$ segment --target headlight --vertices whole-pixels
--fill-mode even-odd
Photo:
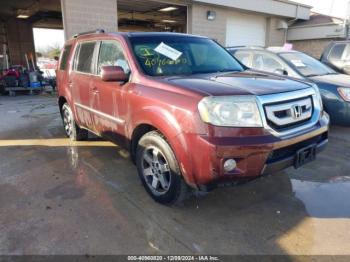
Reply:
[[[316,97],[319,103],[321,111],[323,111],[323,106],[322,97],[318,87],[316,84],[313,84],[313,88],[315,91]]]
[[[350,88],[342,87],[340,87],[336,90],[338,90],[338,92],[343,99],[347,102],[350,102]]]
[[[202,99],[198,105],[199,112],[201,117],[204,122],[212,124],[217,126],[238,127],[262,127],[262,122],[259,110],[254,96],[219,96],[215,97],[206,97]]]

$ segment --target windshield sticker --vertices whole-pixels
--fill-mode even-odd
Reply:
[[[144,60],[144,65],[151,68],[151,67],[155,67],[155,66],[159,67],[173,65],[178,65],[182,64],[183,65],[187,64],[187,59],[185,58],[176,60],[176,61],[170,59],[164,58],[165,59],[161,59],[158,57],[153,59],[148,59],[148,58]]]
[[[162,42],[153,50],[173,60],[174,61],[178,60],[182,54],[183,53],[169,46]]]
[[[306,67],[306,65],[300,60],[291,60],[291,62],[294,66],[299,67]]]
[[[155,53],[153,49],[146,46],[141,46],[136,49],[136,51],[137,55],[141,57],[146,58],[154,57],[155,55]]]

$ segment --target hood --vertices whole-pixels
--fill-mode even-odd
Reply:
[[[341,74],[330,74],[332,75],[327,75],[310,77],[310,79],[314,81],[317,85],[318,83],[322,84],[328,84],[338,86],[346,87],[350,87],[350,77],[349,75]]]
[[[199,75],[187,77],[172,77],[164,78],[163,80],[170,84],[205,94],[214,96],[231,95],[263,95],[286,92],[308,88],[310,86],[300,81],[291,80],[291,79],[274,75],[251,71],[246,71],[244,72],[237,72],[222,74],[224,73],[214,74]]]

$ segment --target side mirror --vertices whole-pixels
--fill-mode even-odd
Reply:
[[[128,81],[128,77],[125,73],[122,67],[118,66],[102,66],[101,71],[101,77],[102,81],[106,81],[107,82],[111,81],[120,82],[126,82]]]
[[[288,72],[286,70],[282,69],[277,69],[273,72],[276,74],[288,76]]]

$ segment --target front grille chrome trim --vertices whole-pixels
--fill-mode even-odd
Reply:
[[[280,137],[286,138],[295,136],[302,133],[306,130],[311,128],[316,125],[320,118],[321,114],[321,104],[320,106],[315,89],[311,87],[305,89],[289,92],[274,94],[258,96],[256,97],[258,106],[263,124],[263,127],[275,136]],[[313,110],[310,111],[311,115],[306,115],[304,120],[305,122],[301,125],[289,128],[284,130],[278,131],[271,127],[268,123],[267,116],[267,112],[265,115],[265,105],[277,104],[285,102],[292,105],[299,101],[303,101],[307,99],[308,97],[313,105]],[[298,119],[298,123],[299,121],[302,119]],[[295,102],[291,102],[294,100]]]
[[[311,97],[310,97],[290,102],[273,105],[264,105],[265,110],[267,119],[275,124],[280,127],[301,122],[308,119],[312,116],[313,106]],[[300,107],[300,115],[297,117],[293,109],[295,107]],[[276,112],[283,112],[287,113],[285,117],[280,117],[276,116]]]

